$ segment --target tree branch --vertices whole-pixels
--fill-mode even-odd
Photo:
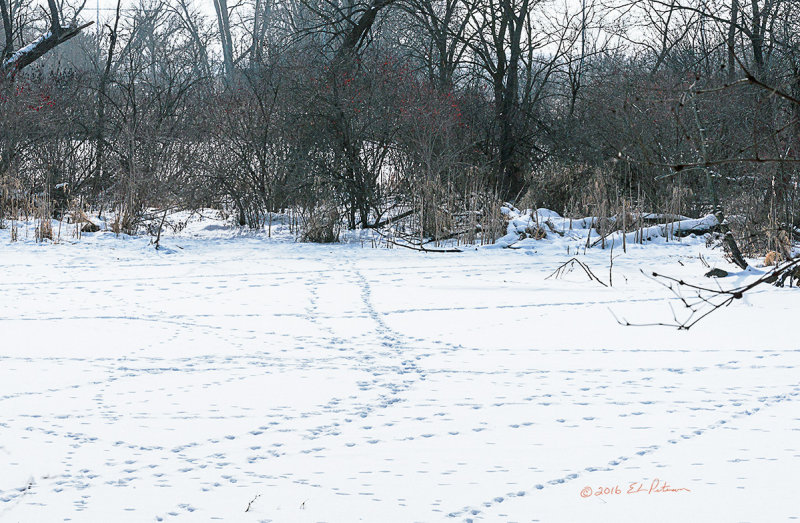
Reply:
[[[51,31],[16,52],[0,64],[0,79],[13,79],[19,71],[28,66],[56,47],[73,38],[79,34],[85,28],[91,26],[94,22],[89,22],[82,25],[73,27],[62,27],[56,32]]]

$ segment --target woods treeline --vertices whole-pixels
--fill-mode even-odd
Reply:
[[[97,14],[77,2],[0,0],[3,33],[0,45],[0,216],[6,219],[24,214],[113,214],[121,231],[134,231],[144,218],[173,209],[221,208],[242,226],[263,227],[275,213],[292,209],[301,219],[306,240],[334,241],[339,228],[383,227],[395,220],[422,241],[456,237],[486,241],[500,230],[500,201],[522,207],[546,207],[567,215],[611,217],[627,213],[658,212],[693,216],[714,212],[726,219],[745,253],[786,250],[800,222],[795,206],[800,162],[800,0],[635,0],[556,2],[537,0],[243,0],[235,4],[213,0],[213,11],[191,0],[143,0]]]

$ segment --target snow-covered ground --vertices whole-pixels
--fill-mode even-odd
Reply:
[[[622,327],[611,314],[638,323],[672,321],[671,304],[681,313],[674,296],[639,270],[656,271],[710,285],[700,254],[711,264],[735,273],[718,284],[731,287],[758,277],[760,269],[741,274],[699,238],[614,249],[613,287],[604,287],[577,269],[561,278],[545,278],[574,254],[608,283],[610,250],[584,249],[580,231],[456,254],[370,248],[369,241],[334,245],[295,244],[279,226],[274,235],[244,233],[207,220],[161,239],[165,249],[156,252],[147,240],[102,232],[52,245],[25,240],[10,244],[8,229],[0,233],[0,521],[403,521],[782,521],[800,518],[794,475],[800,464],[800,345],[796,328],[800,290],[762,286],[685,332],[662,327]]]

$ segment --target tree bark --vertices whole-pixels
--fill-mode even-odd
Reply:
[[[230,29],[229,13],[228,11],[227,0],[214,0],[214,6],[216,11],[222,49],[223,51],[223,58],[225,73],[225,77],[228,82],[232,82],[233,76],[234,63],[233,56],[233,47]]]
[[[395,2],[397,0],[371,0],[369,4],[360,17],[354,24],[350,31],[346,34],[337,54],[337,61],[346,60],[347,56],[353,54],[360,46],[363,42],[363,40],[376,21],[377,15],[379,11]]]
[[[13,46],[13,29],[12,22],[6,0],[0,0],[0,16],[2,19],[5,36],[5,44],[2,55],[0,53],[0,62],[5,61],[11,54]]]
[[[739,8],[739,0],[731,0],[731,10],[730,23],[728,29],[727,41],[728,51],[728,69],[727,74],[729,82],[734,81],[736,68],[735,49],[736,26],[737,24]]]
[[[118,0],[116,8],[115,21],[113,29],[111,29],[109,47],[105,65],[99,84],[98,93],[98,104],[96,128],[96,153],[94,170],[92,178],[92,191],[94,196],[98,196],[101,190],[106,141],[105,136],[105,128],[106,124],[105,111],[106,94],[108,83],[110,76],[117,39],[120,16],[121,0]]]

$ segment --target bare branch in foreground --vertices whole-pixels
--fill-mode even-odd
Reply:
[[[673,309],[673,322],[637,323],[632,323],[623,318],[618,317],[612,313],[619,324],[625,326],[664,326],[673,327],[679,330],[688,330],[702,320],[719,309],[729,306],[735,301],[742,298],[746,293],[763,284],[773,284],[780,287],[784,286],[787,278],[791,284],[793,280],[800,280],[800,257],[785,263],[768,272],[756,280],[746,285],[729,289],[725,289],[720,286],[715,289],[687,282],[683,280],[653,272],[651,276],[641,272],[651,278],[674,294],[686,310],[686,315],[681,319]],[[687,297],[682,292],[684,289],[692,291],[692,296]]]

